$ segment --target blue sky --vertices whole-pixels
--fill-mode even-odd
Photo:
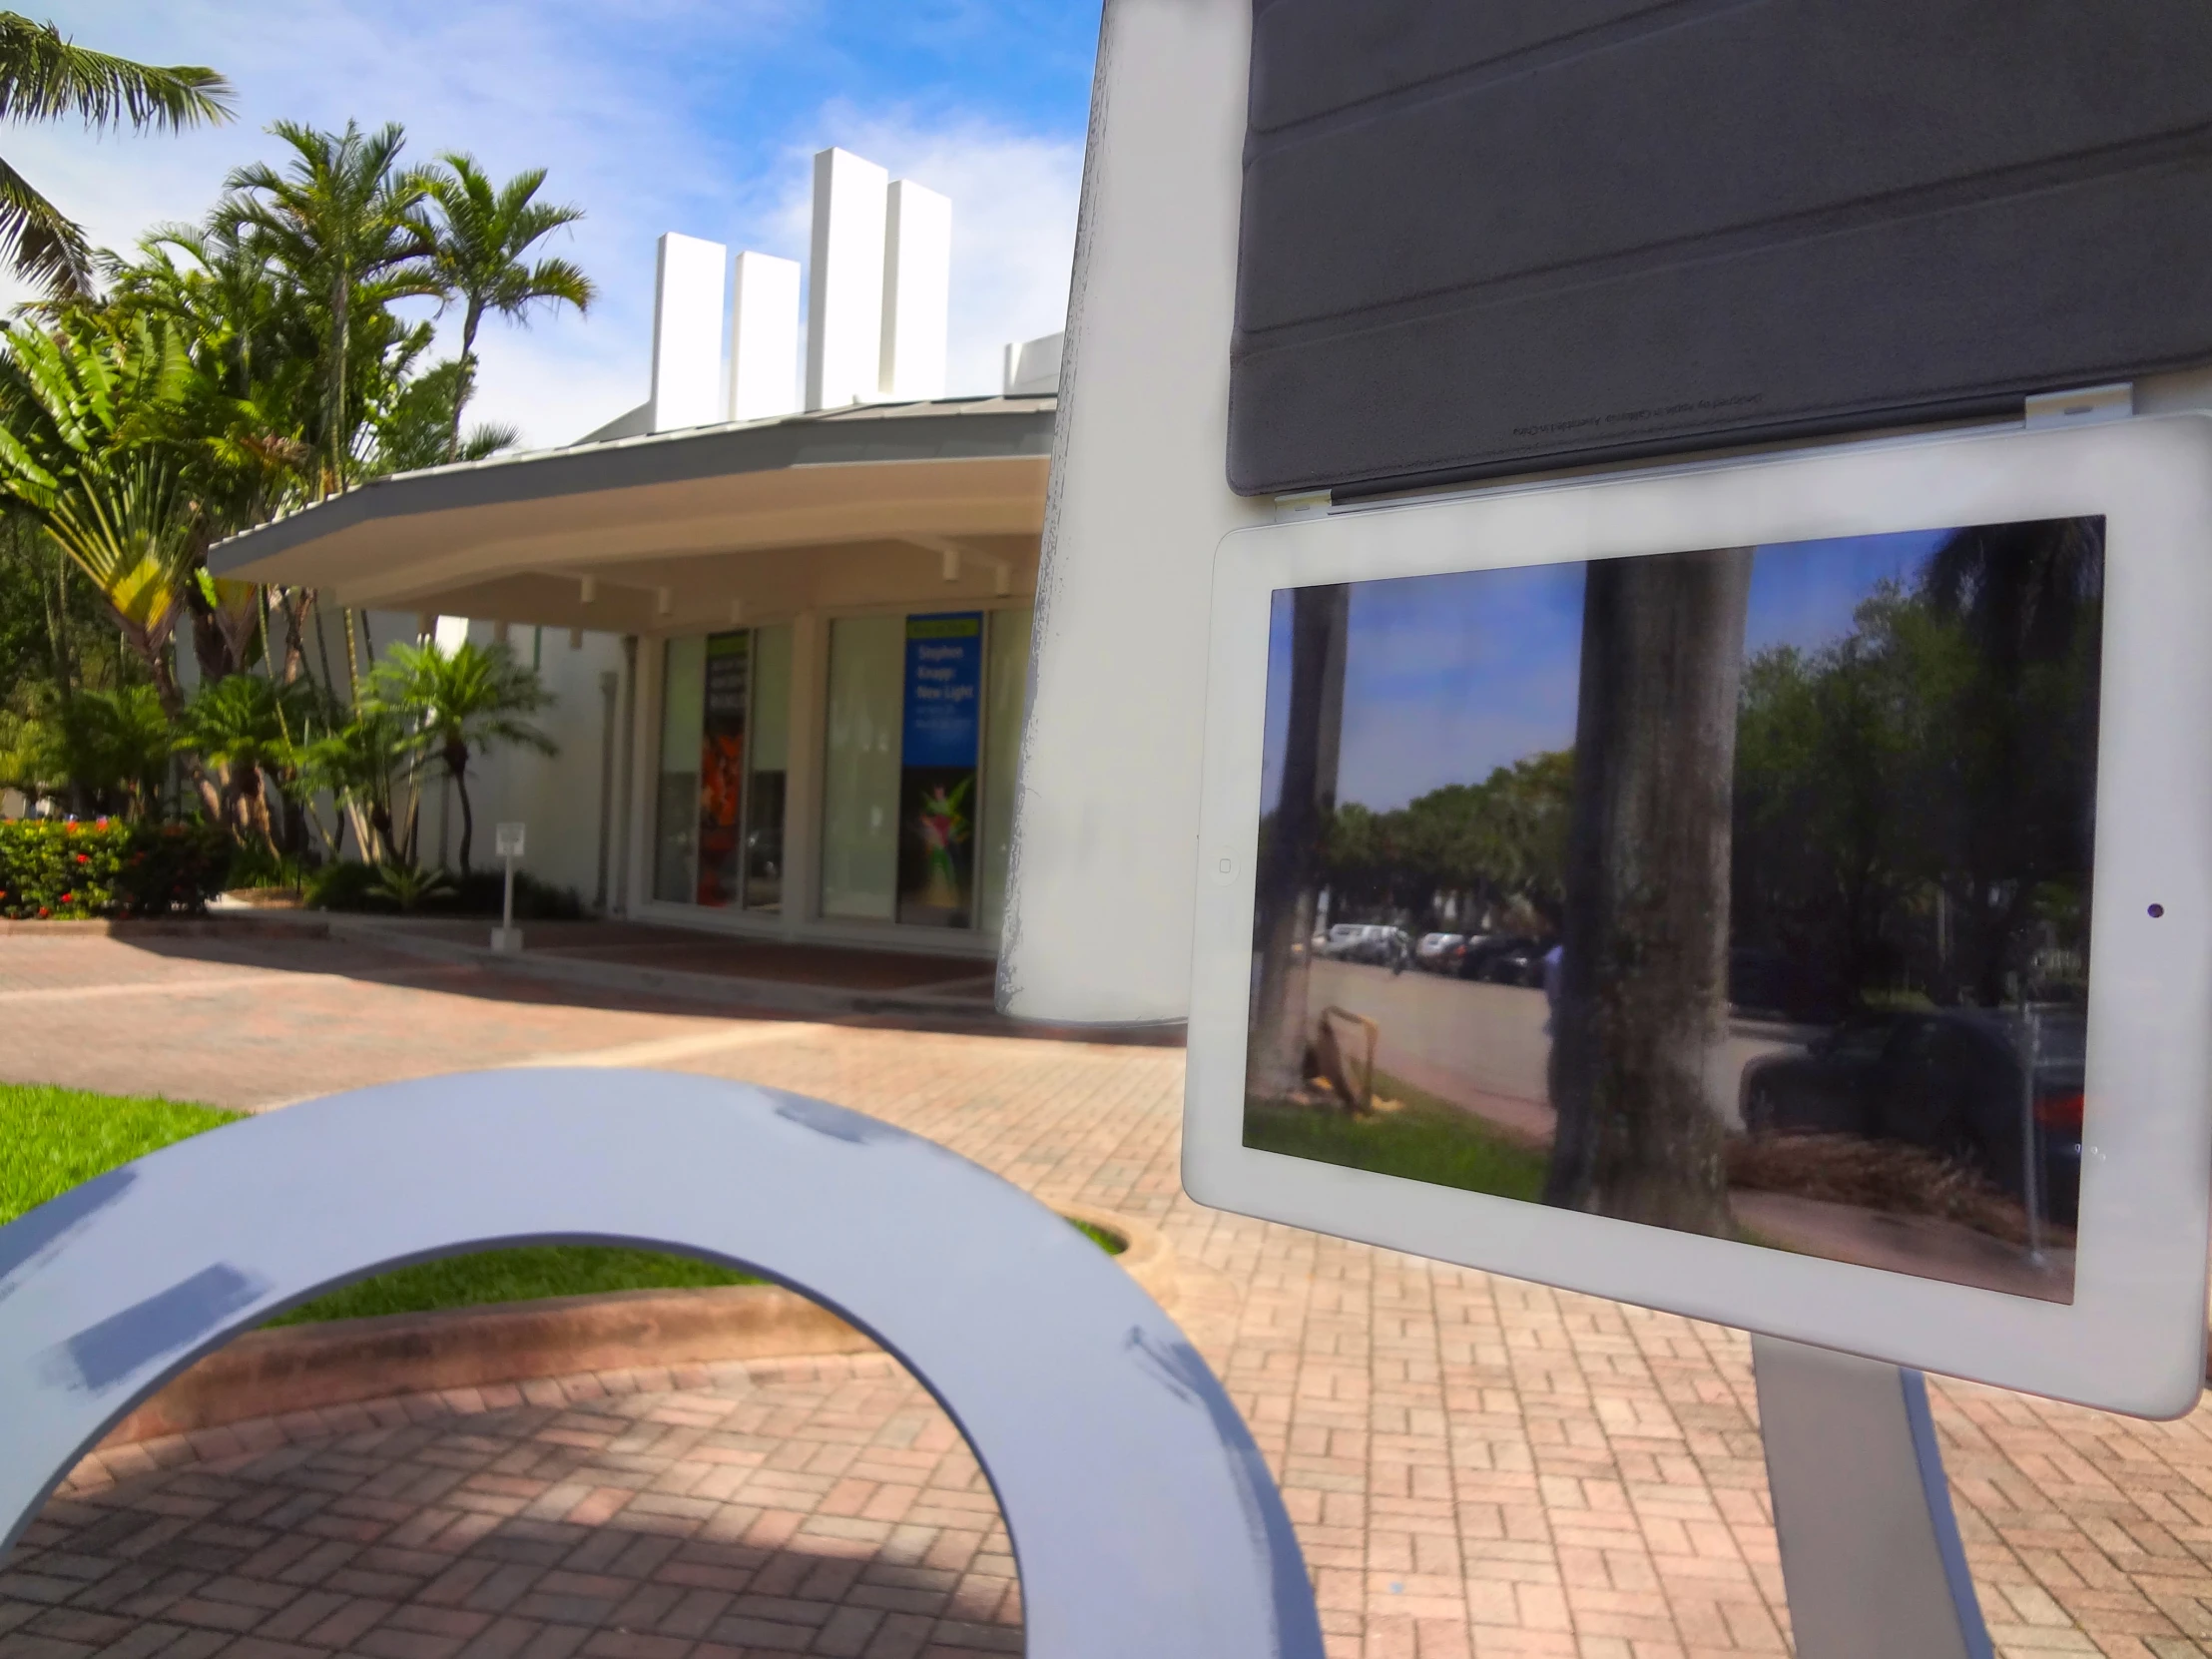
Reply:
[[[1446,784],[1478,782],[1497,766],[1573,743],[1579,669],[1583,566],[1562,564],[1364,583],[1352,593],[1339,799],[1386,811]],[[1746,634],[1747,655],[1785,643],[1813,651],[1849,635],[1857,606],[1884,580],[1909,581],[1947,531],[1929,531],[1761,547],[1755,558]],[[1278,593],[1272,620],[1263,799],[1271,803],[1280,787],[1281,750],[1287,725],[1290,595]]]
[[[531,444],[566,442],[645,397],[655,237],[669,229],[804,261],[812,152],[837,143],[953,199],[952,390],[996,390],[999,344],[1062,326],[1099,9],[1097,0],[65,0],[57,7],[27,9],[87,45],[152,62],[212,65],[238,87],[240,120],[230,128],[178,137],[90,137],[76,127],[10,130],[6,158],[108,246],[127,247],[153,223],[201,215],[234,165],[277,154],[263,129],[279,116],[328,127],[401,121],[415,161],[449,148],[472,151],[502,178],[531,165],[550,168],[547,196],[583,205],[590,216],[563,250],[599,280],[605,298],[592,314],[487,330],[481,415],[515,422]]]

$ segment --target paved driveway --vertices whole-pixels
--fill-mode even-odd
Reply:
[[[748,1022],[653,1006],[558,1002],[476,970],[435,970],[337,945],[149,954],[111,940],[0,942],[0,1071],[260,1106],[387,1077],[565,1056],[740,1077],[837,1100],[935,1138],[1048,1199],[1118,1209],[1161,1225],[1187,1265],[1182,1322],[1238,1399],[1282,1481],[1317,1583],[1334,1654],[1352,1659],[1528,1653],[1618,1659],[1782,1651],[1787,1638],[1744,1340],[1736,1333],[1199,1209],[1177,1189],[1180,1052],[828,1023]],[[1005,1650],[1018,1616],[999,1532],[942,1417],[909,1381],[862,1369],[796,1376],[747,1370],[583,1379],[291,1420],[84,1466],[0,1580],[0,1654],[639,1654],[689,1659],[792,1650],[884,1656]],[[1967,1550],[2000,1653],[2162,1656],[2212,1652],[2212,1412],[2149,1425],[1966,1384],[1934,1390]]]

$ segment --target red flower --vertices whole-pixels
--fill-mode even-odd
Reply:
[[[74,894],[70,891],[65,891],[60,897],[60,902],[66,904],[72,901]]]
[[[49,907],[41,906],[38,911],[38,915],[42,918],[48,917],[50,913]]]

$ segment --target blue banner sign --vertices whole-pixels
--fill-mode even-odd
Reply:
[[[974,612],[912,616],[907,622],[900,789],[897,919],[906,923],[959,927],[973,925],[974,835],[980,741],[983,616]]]
[[[982,663],[982,617],[979,612],[913,616],[907,620],[902,757],[903,768],[974,767],[978,757]]]

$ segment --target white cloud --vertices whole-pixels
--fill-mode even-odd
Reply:
[[[411,161],[448,149],[472,150],[497,178],[536,165],[550,170],[545,194],[588,210],[561,251],[594,276],[603,296],[589,317],[545,313],[524,329],[493,322],[480,339],[486,366],[472,417],[510,421],[535,445],[569,441],[644,398],[647,387],[655,237],[668,229],[804,260],[812,150],[838,143],[952,197],[955,217],[950,372],[954,391],[996,390],[1001,342],[1059,328],[1064,312],[1080,171],[1080,143],[1040,138],[952,115],[937,123],[829,103],[802,129],[736,143],[725,90],[699,64],[767,53],[814,10],[811,0],[661,0],[618,6],[595,0],[290,0],[278,8],[233,0],[73,0],[56,20],[83,43],[149,61],[213,63],[238,87],[240,120],[229,128],[170,136],[94,138],[71,126],[9,131],[5,155],[103,245],[128,249],[152,224],[204,214],[233,166],[279,155],[264,128],[279,116],[326,127],[397,120],[408,129]]]

